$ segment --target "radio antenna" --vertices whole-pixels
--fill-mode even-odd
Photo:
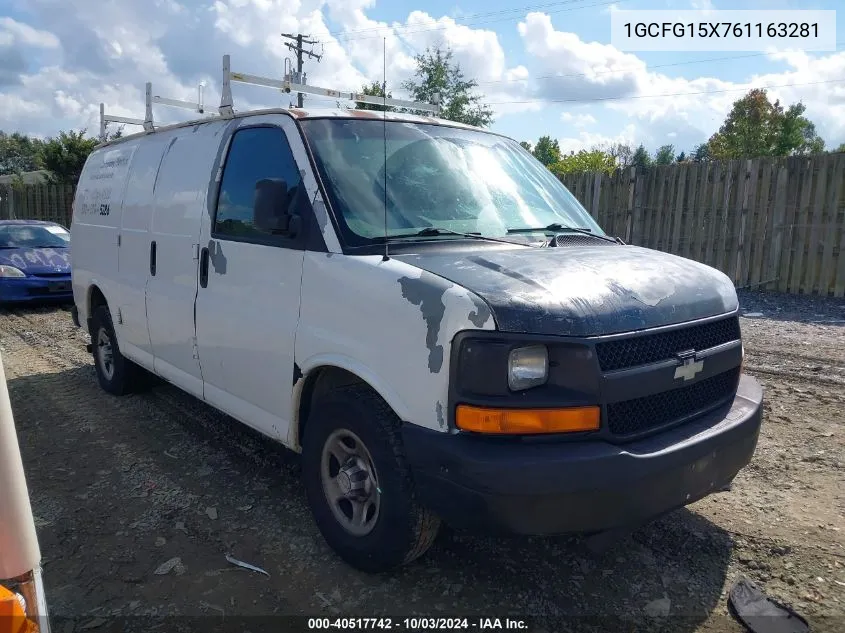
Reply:
[[[388,231],[387,220],[387,136],[386,119],[387,107],[386,102],[387,98],[386,93],[386,36],[383,40],[383,87],[383,141],[384,163],[383,169],[384,179],[384,196],[383,200],[384,208],[384,250],[383,261],[389,261]]]

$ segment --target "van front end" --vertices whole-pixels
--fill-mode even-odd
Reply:
[[[413,425],[404,426],[405,444],[420,499],[447,522],[459,528],[527,534],[590,533],[641,524],[725,488],[753,457],[761,424],[762,390],[757,380],[742,374],[743,353],[737,314],[733,314],[623,335],[576,339],[561,337],[465,332],[454,339],[450,415],[451,434],[432,432]],[[544,377],[543,385],[514,393],[507,383],[520,350],[546,350],[546,370],[531,368]]]
[[[420,500],[454,527],[525,534],[590,533],[641,524],[725,488],[753,457],[761,424],[762,390],[757,380],[742,374],[743,352],[737,315],[733,314],[626,335],[577,339],[497,333],[463,333],[454,340],[449,424],[454,432],[447,435],[406,424],[404,441]],[[547,354],[544,384],[515,393],[507,385],[514,358],[524,350],[540,350]]]

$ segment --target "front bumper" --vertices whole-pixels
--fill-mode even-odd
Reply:
[[[52,300],[61,301],[72,299],[73,295],[70,274],[65,277],[45,278],[36,277],[12,278],[0,278],[0,302],[19,302]]]
[[[489,438],[466,434],[443,434],[407,424],[403,427],[404,443],[420,501],[454,527],[474,530],[525,534],[590,533],[637,525],[693,502],[725,487],[751,459],[757,444],[762,415],[762,388],[754,378],[742,375],[735,400],[699,418],[647,438],[619,445],[603,441],[545,441]]]

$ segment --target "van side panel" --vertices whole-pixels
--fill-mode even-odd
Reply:
[[[435,430],[446,431],[451,340],[459,330],[495,330],[494,320],[486,303],[468,290],[396,259],[382,261],[382,256],[353,256],[306,252],[303,270],[300,319],[295,348],[296,361],[304,377],[321,365],[338,366],[359,376],[378,392],[402,420]],[[297,425],[293,424],[288,445],[298,447]],[[295,386],[295,392],[301,390],[303,381],[301,377]]]
[[[118,237],[121,220],[123,196],[133,156],[138,147],[139,139],[96,150],[87,158],[75,193],[71,234],[72,283],[75,303],[82,323],[88,318],[88,298],[92,287],[96,285],[104,294],[107,300],[114,295],[117,284],[118,256]],[[111,303],[113,321],[116,313],[115,307]]]
[[[176,129],[166,134],[167,143],[154,190],[154,208],[151,225],[151,237],[156,243],[156,273],[149,278],[146,303],[148,328],[154,356],[155,373],[200,398],[203,394],[202,376],[196,347],[194,309],[198,286],[199,242],[202,215],[206,213],[206,194],[213,175],[213,166],[222,138],[223,122],[211,122],[189,127]]]
[[[118,260],[118,281],[116,302],[121,314],[121,322],[114,323],[122,353],[139,364],[153,370],[153,358],[146,316],[146,290],[150,272],[150,226],[154,206],[153,201],[154,187],[165,148],[170,139],[162,135],[152,135],[139,144],[134,156],[124,197],[121,230],[121,241]]]

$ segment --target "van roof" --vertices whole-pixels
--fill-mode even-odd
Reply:
[[[490,131],[474,126],[446,119],[395,112],[387,112],[359,109],[324,109],[272,108],[239,112],[235,112],[233,118],[244,118],[272,114],[285,114],[299,120],[325,118],[382,120],[423,123],[432,124],[491,133]],[[157,127],[151,132],[143,131],[131,134],[99,144],[97,148],[114,145],[124,141],[163,131],[220,121],[223,117],[213,116]]]

